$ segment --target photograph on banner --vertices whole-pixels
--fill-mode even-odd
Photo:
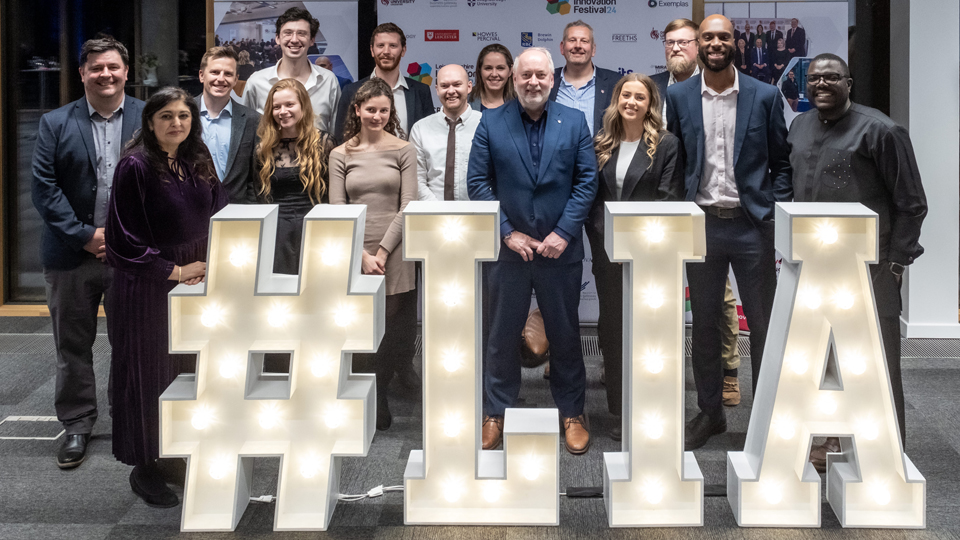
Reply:
[[[250,75],[256,71],[276,65],[281,56],[280,48],[276,41],[276,19],[289,8],[300,8],[308,10],[320,23],[318,32],[308,51],[309,61],[333,71],[342,86],[356,80],[357,64],[357,0],[346,1],[296,2],[221,1],[214,1],[215,45],[232,47],[240,57],[238,72],[240,82],[235,90],[238,97],[242,95],[243,85]]]

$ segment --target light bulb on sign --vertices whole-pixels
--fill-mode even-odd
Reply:
[[[230,464],[227,457],[220,457],[213,460],[209,469],[209,475],[216,480],[221,480],[226,476],[230,469]]]
[[[334,314],[334,321],[337,326],[342,327],[350,326],[354,319],[354,310],[352,306],[342,305],[337,308]]]
[[[808,370],[808,363],[805,354],[801,352],[794,352],[788,357],[787,362],[791,370],[798,375],[803,375]]]
[[[448,437],[455,437],[459,435],[462,428],[463,423],[459,415],[452,413],[446,416],[442,422],[442,427],[444,434]]]
[[[764,497],[769,504],[774,505],[778,504],[782,501],[783,495],[782,485],[779,482],[767,481],[762,483],[761,484],[761,490],[763,493]]]
[[[890,503],[891,499],[891,494],[885,482],[880,481],[876,481],[872,483],[870,490],[873,495],[875,502],[879,505],[884,506]]]
[[[831,415],[836,412],[837,408],[837,402],[831,394],[823,394],[818,401],[819,407],[821,412],[827,415]]]
[[[214,421],[214,416],[212,410],[205,406],[199,406],[196,410],[191,420],[192,427],[198,430],[206,430]]]
[[[657,480],[653,479],[649,479],[644,484],[642,488],[643,496],[648,503],[656,505],[663,501],[664,489],[661,483]]]
[[[838,231],[832,224],[825,222],[817,226],[816,231],[817,236],[821,243],[829,245],[837,242],[838,238]]]
[[[321,262],[326,266],[335,266],[343,259],[343,252],[341,248],[335,244],[329,243],[321,248],[320,251]]]
[[[817,309],[821,306],[822,300],[819,291],[815,288],[807,288],[802,295],[804,305],[808,308],[812,310]]]
[[[224,357],[219,364],[219,372],[222,378],[231,379],[235,378],[240,371],[241,367],[241,359],[234,357]]]
[[[216,304],[211,304],[202,310],[200,321],[203,326],[211,328],[222,322],[223,318],[223,310]]]
[[[278,328],[286,325],[291,320],[290,306],[284,303],[275,303],[270,309],[267,316],[268,322],[271,327]]]
[[[449,285],[444,288],[442,295],[443,303],[451,307],[458,305],[462,302],[463,296],[462,290],[456,285]]]
[[[659,350],[652,350],[645,353],[642,358],[643,364],[649,373],[656,374],[662,372],[664,365],[664,360]]]
[[[530,455],[524,459],[522,466],[522,474],[527,480],[534,481],[539,477],[542,469],[541,461],[536,456]]]
[[[775,428],[779,436],[785,440],[789,440],[793,438],[796,432],[796,426],[793,420],[788,416],[780,416],[775,423]]]
[[[463,354],[456,349],[446,350],[443,356],[442,365],[446,371],[452,373],[458,370],[463,364]]]
[[[311,363],[311,373],[318,378],[322,378],[332,371],[333,361],[329,356],[318,353],[315,354]]]
[[[656,440],[661,438],[664,430],[662,419],[657,415],[646,415],[641,425],[644,432],[648,438]]]
[[[250,263],[253,259],[254,252],[250,247],[245,244],[239,244],[232,250],[229,256],[229,260],[232,265],[236,267],[242,267]]]
[[[459,218],[455,218],[451,217],[446,220],[442,229],[442,233],[445,240],[449,242],[458,241],[462,239],[465,231],[462,222]]]
[[[262,405],[258,421],[260,426],[265,429],[271,429],[279,425],[281,419],[281,415],[277,403],[266,403]]]
[[[462,482],[454,478],[449,478],[444,484],[443,491],[444,499],[451,503],[459,501],[464,491],[464,487]]]
[[[483,495],[485,500],[492,503],[496,502],[500,499],[502,491],[501,487],[497,483],[491,482],[487,482],[483,490]]]
[[[658,243],[662,242],[665,236],[665,231],[663,225],[658,221],[652,221],[648,223],[644,229],[644,235],[648,242],[653,243]]]
[[[345,412],[342,406],[338,404],[327,407],[324,417],[325,424],[330,428],[336,428],[340,426],[345,418]]]
[[[862,354],[858,352],[851,352],[849,358],[845,360],[845,364],[854,375],[862,375],[866,370],[866,362]]]
[[[871,419],[867,418],[856,420],[856,425],[857,433],[865,439],[868,440],[876,440],[879,434],[879,427],[877,423]]]
[[[644,291],[643,295],[645,304],[654,309],[660,308],[664,303],[664,295],[662,289],[654,286],[650,286]]]
[[[855,299],[853,294],[849,291],[845,289],[839,289],[834,293],[833,300],[834,304],[840,309],[847,310],[853,307]]]

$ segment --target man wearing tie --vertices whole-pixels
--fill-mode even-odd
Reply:
[[[584,409],[586,377],[581,348],[578,310],[584,251],[581,230],[597,191],[597,167],[592,138],[585,116],[579,111],[548,100],[554,77],[554,65],[548,50],[536,46],[523,52],[516,60],[514,78],[518,99],[484,112],[476,133],[468,167],[468,189],[471,200],[500,201],[501,214],[500,231],[504,245],[497,262],[492,264],[488,282],[493,314],[484,357],[484,401],[483,448],[492,450],[501,442],[504,410],[514,405],[520,393],[521,369],[517,356],[531,292],[535,290],[551,349],[551,392],[561,415],[567,451],[574,454],[586,453],[590,440]]]
[[[750,53],[752,57],[751,71],[751,75],[755,78],[763,82],[766,82],[769,73],[768,58],[768,53],[762,46],[762,40],[759,38],[756,39],[756,46]]]
[[[472,86],[466,71],[459,64],[448,64],[437,71],[436,90],[442,105],[442,110],[417,122],[411,130],[409,140],[416,147],[418,162],[418,189],[419,201],[464,201],[469,199],[466,184],[468,160],[475,132],[480,122],[481,113],[471,108],[467,100]]]
[[[806,55],[806,41],[805,30],[799,27],[799,23],[798,19],[794,18],[791,21],[791,27],[787,32],[785,44],[791,58],[798,57],[802,57]]]
[[[766,34],[766,39],[767,51],[768,56],[772,57],[774,51],[776,51],[778,46],[778,41],[784,37],[782,32],[777,29],[776,20],[770,20],[769,28]]]
[[[773,216],[775,201],[789,201],[793,196],[786,127],[778,88],[740,76],[734,65],[733,23],[721,15],[710,15],[700,25],[699,56],[705,68],[701,74],[670,87],[667,92],[668,129],[679,137],[686,157],[686,200],[694,201],[705,211],[706,251],[703,263],[689,263],[687,269],[693,318],[692,359],[700,413],[685,426],[685,450],[701,448],[711,436],[727,431],[722,401],[723,375],[720,328],[725,282],[731,265],[740,289],[743,308],[751,329],[751,358],[754,392],[756,388],[776,283]]]

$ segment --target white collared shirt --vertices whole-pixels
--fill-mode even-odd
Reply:
[[[322,131],[331,132],[336,123],[336,113],[341,93],[339,84],[333,72],[310,63],[311,73],[307,81],[304,85],[309,95],[315,118],[315,126]],[[285,60],[281,59],[277,65],[254,72],[248,79],[243,91],[243,104],[263,114],[267,97],[271,89],[280,79],[277,72],[278,66]]]
[[[706,85],[705,80],[701,78],[702,114],[705,140],[704,144],[705,152],[703,170],[699,188],[695,198],[696,203],[703,206],[715,206],[729,208],[740,206],[739,196],[734,176],[734,154],[737,108],[737,101],[739,90],[739,74],[734,70],[735,78],[733,86],[718,94]]]
[[[392,88],[394,99],[394,104],[399,120],[401,127],[408,136],[412,128],[407,122],[407,113],[405,93],[409,88],[405,76],[400,72],[397,82]],[[373,78],[379,78],[376,67],[370,77]]]
[[[666,126],[667,118],[667,105],[666,96],[660,96],[662,103],[662,119],[664,126]],[[670,72],[667,85],[668,88],[678,82],[672,72]],[[701,72],[699,65],[696,65],[694,70],[690,76],[693,77],[700,74]]]
[[[444,187],[447,144],[449,129],[443,110],[419,120],[410,131],[410,141],[417,149],[418,165],[417,169],[419,200],[444,200]],[[468,107],[460,117],[462,122],[455,127],[456,147],[455,151],[454,200],[459,201],[469,200],[466,180],[469,157],[474,136],[482,116],[480,112]]]

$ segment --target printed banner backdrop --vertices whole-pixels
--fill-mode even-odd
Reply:
[[[380,0],[378,7],[378,22],[392,22],[403,28],[407,41],[407,49],[401,65],[407,75],[431,86],[436,71],[445,64],[459,63],[474,79],[478,54],[484,46],[496,42],[506,46],[515,57],[528,47],[539,46],[549,49],[558,68],[564,64],[559,48],[564,26],[570,22],[580,19],[593,26],[597,50],[594,60],[596,65],[622,74],[637,72],[651,75],[666,69],[661,31],[672,19],[692,16],[692,0]],[[596,323],[598,315],[598,303],[590,262],[589,245],[584,237],[586,248],[580,306],[581,323]],[[435,106],[439,111],[439,102],[434,94]]]

